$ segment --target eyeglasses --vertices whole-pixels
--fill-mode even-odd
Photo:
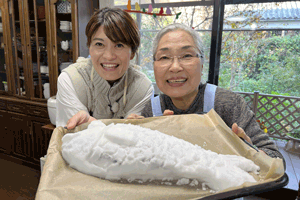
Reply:
[[[167,52],[158,52],[156,56],[154,58],[154,62],[162,66],[169,66],[174,62],[174,58],[177,58],[180,64],[187,65],[192,64],[199,58],[203,58],[203,56],[197,53],[197,51],[193,49],[189,50],[187,50],[180,52],[179,56],[174,56],[170,54]]]

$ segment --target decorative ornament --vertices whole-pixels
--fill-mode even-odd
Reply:
[[[131,10],[131,0],[128,0],[127,9],[127,10]]]
[[[131,10],[131,0],[128,0],[127,10],[125,10],[123,11],[134,13],[140,13],[149,15],[153,15],[154,19],[157,16],[171,16],[175,14],[171,14],[171,11],[169,7],[168,6],[167,12],[168,13],[164,14],[164,11],[162,6],[160,10],[159,13],[152,13],[153,9],[151,4],[149,5],[148,10],[147,12],[144,7],[141,12],[141,9],[138,3],[135,3],[135,10]],[[178,18],[178,15],[182,14],[180,13],[179,13],[177,14],[176,15],[176,19]]]
[[[148,13],[151,13],[153,9],[151,4],[149,4],[148,11]]]
[[[180,11],[177,15],[176,13],[176,18],[177,20],[180,14],[181,16],[181,12]]]
[[[171,11],[169,7],[167,7],[166,14],[171,14]]]
[[[163,12],[163,8],[162,6],[159,12],[160,15],[163,14],[164,10]]]
[[[140,7],[138,3],[136,1],[135,5],[135,9],[136,11],[140,11]]]

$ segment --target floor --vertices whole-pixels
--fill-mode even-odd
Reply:
[[[26,166],[20,165],[10,161],[8,161],[0,157],[1,174],[0,175],[0,199],[7,200],[34,200],[35,196],[39,182],[40,176],[40,171],[31,168]]]
[[[4,159],[0,157],[0,161],[1,171],[0,178],[0,195],[1,199],[10,200],[29,200],[34,199],[38,187],[40,176],[40,171],[31,168],[26,166],[20,165],[10,161]],[[285,158],[287,166],[286,173],[289,178],[289,183],[285,188],[294,190],[298,191],[300,176],[300,154],[295,154],[287,152],[284,148],[287,142],[281,141],[275,141],[280,151]],[[256,199],[264,199],[266,198],[253,197],[249,196],[243,199],[245,200]]]
[[[285,188],[296,190],[298,190],[299,186],[300,176],[300,153],[291,153],[286,151],[285,148],[287,142],[280,140],[274,140],[279,150],[283,155],[285,159],[286,163],[286,174],[287,174],[289,178],[289,182],[288,184]]]

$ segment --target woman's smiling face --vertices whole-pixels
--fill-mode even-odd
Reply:
[[[131,50],[130,46],[120,43],[115,43],[108,38],[104,32],[103,27],[101,26],[93,36],[90,47],[89,46],[89,51],[92,61],[94,67],[97,72],[101,77],[109,82],[113,82],[121,78],[129,67],[130,60],[134,58],[134,55]]]
[[[155,77],[157,85],[162,92],[172,98],[179,98],[188,99],[193,98],[196,96],[201,79],[203,66],[203,63],[201,58],[194,56],[199,56],[199,53],[194,42],[193,38],[190,34],[185,31],[181,30],[177,30],[166,33],[159,41],[155,57],[154,65],[154,69]],[[166,59],[175,56],[172,61],[174,61],[168,65],[165,65],[164,63]],[[188,62],[183,59],[179,62],[178,56],[184,57],[186,54],[189,58]],[[160,59],[161,61],[157,60]]]

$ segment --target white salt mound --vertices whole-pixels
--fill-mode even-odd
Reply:
[[[62,139],[62,155],[66,162],[73,168],[83,173],[106,179],[115,180],[126,179],[130,182],[136,180],[140,183],[147,181],[157,180],[170,181],[176,180],[178,185],[189,184],[192,186],[198,185],[198,181],[205,184],[215,191],[219,191],[231,187],[238,186],[246,182],[257,182],[248,172],[258,172],[259,168],[253,161],[240,156],[218,154],[209,150],[204,149],[199,146],[166,134],[135,125],[127,124],[111,124],[107,126],[98,120],[91,123],[86,130],[75,133],[66,134]]]

